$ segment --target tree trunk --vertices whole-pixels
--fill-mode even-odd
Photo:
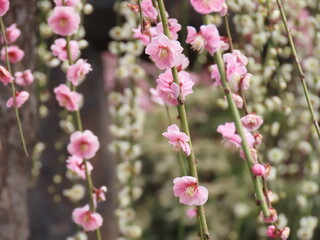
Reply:
[[[6,86],[1,85],[0,88],[0,240],[23,240],[27,239],[29,234],[28,226],[27,193],[30,166],[30,160],[24,155],[20,140],[14,109],[7,109],[6,102],[11,95],[11,86]],[[4,16],[4,20],[7,26],[15,21],[22,32],[21,36],[16,44],[25,51],[25,57],[22,66],[13,66],[13,70],[23,70],[28,68],[32,69],[34,64],[34,51],[36,39],[35,19],[36,5],[36,0],[10,0],[10,11]],[[29,149],[30,151],[35,134],[35,129],[36,103],[33,92],[33,87],[26,89],[30,94],[30,98],[26,104],[20,109],[20,114],[22,119],[22,123]]]

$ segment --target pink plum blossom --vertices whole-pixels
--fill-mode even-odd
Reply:
[[[157,80],[158,86],[157,84],[157,89],[156,89],[159,95],[163,100],[165,102],[172,105],[179,105],[179,104],[178,98],[180,93],[180,101],[184,101],[187,95],[191,94],[193,92],[192,88],[194,84],[191,78],[190,77],[189,73],[182,71],[178,72],[179,82],[179,86],[176,82],[175,84],[172,74],[171,69],[167,69],[164,73],[160,74]]]
[[[87,231],[93,231],[97,229],[102,225],[103,221],[103,219],[100,214],[95,212],[91,212],[89,208],[89,205],[85,205],[84,207],[74,209],[74,210],[72,213],[73,220],[76,224],[81,225],[84,230]]]
[[[72,155],[74,155],[80,158],[88,159],[93,158],[100,147],[100,144],[98,139],[90,130],[86,130],[83,132],[78,131],[71,134],[70,138],[70,142],[67,147],[68,152]]]
[[[66,167],[72,172],[78,175],[80,178],[85,179],[86,179],[86,172],[84,163],[83,159],[76,156],[71,156],[67,159],[66,163],[67,163]],[[90,175],[92,170],[93,170],[93,167],[90,162],[87,162],[87,167],[89,175]]]
[[[172,40],[177,40],[178,38],[178,36],[177,31],[178,33],[181,29],[181,25],[179,24],[177,19],[171,18],[169,19],[168,20],[168,25],[170,33],[170,37],[168,37]],[[163,33],[163,26],[162,22],[159,22],[156,27],[156,33],[158,34]]]
[[[57,57],[62,61],[66,61],[68,60],[67,43],[66,39],[62,38],[58,38],[60,39],[56,39],[53,45],[51,46],[52,54]],[[78,41],[71,40],[69,46],[70,46],[71,58],[72,60],[76,60],[80,53]]]
[[[279,238],[278,237],[277,230],[275,226],[273,225],[269,226],[268,227],[268,228],[266,232],[267,236],[273,239]]]
[[[237,94],[232,94],[232,97],[237,107],[241,109],[243,106],[243,101],[242,97]],[[225,95],[224,97],[225,101],[227,98]]]
[[[22,92],[16,92],[15,95],[15,102],[13,97],[12,97],[7,101],[6,106],[9,108],[14,106],[15,108],[15,105],[18,109],[19,108],[27,101],[29,97],[29,93],[25,91],[20,91]]]
[[[21,34],[21,32],[19,28],[18,29],[16,24],[12,24],[7,28],[6,28],[5,32],[6,40],[7,44],[11,44],[17,40]],[[1,43],[4,43],[4,40],[2,36],[0,38]]]
[[[240,87],[239,85],[240,89],[241,89],[245,90],[249,88],[252,77],[252,74],[248,73],[247,73],[243,75],[240,81]]]
[[[7,85],[12,82],[13,78],[10,73],[5,67],[1,66],[0,67],[0,82],[1,82],[5,85]]]
[[[187,210],[187,214],[186,212],[188,218],[193,218],[197,215],[198,211],[196,208],[191,208]]]
[[[188,56],[187,58],[184,54],[180,54],[182,55],[178,58],[177,65],[177,67],[176,65],[178,71],[182,71],[186,69],[189,65],[190,62],[189,61]]]
[[[167,68],[171,68],[175,66],[177,66],[178,60],[181,56],[183,49],[178,41],[174,40],[171,40],[166,36],[162,33],[161,33],[157,36],[152,38],[151,42],[148,44],[145,50],[146,54],[150,55],[151,59],[155,62],[155,64],[159,69],[163,70]]]
[[[65,84],[61,84],[53,90],[56,95],[56,98],[60,106],[65,108],[70,111],[76,111],[79,109],[81,101],[82,101],[82,96],[78,93],[70,90],[70,88]]]
[[[243,106],[243,101],[242,97],[236,94],[232,94],[232,97],[235,103],[238,108],[242,108]]]
[[[185,176],[181,177],[178,177],[173,180],[174,185],[173,188],[174,196],[180,198],[180,203],[191,206],[200,206],[204,204],[205,204],[208,199],[208,191],[205,187],[199,186],[198,187],[197,179],[193,177],[189,176]]]
[[[225,2],[225,0],[190,0],[192,6],[195,10],[196,11],[201,14],[208,14],[214,12],[221,12],[219,11],[223,10],[223,6]]]
[[[265,172],[266,174],[266,169],[264,165],[260,164],[256,163],[258,164],[254,164],[252,168],[252,173],[256,176],[264,176]]]
[[[226,16],[226,15],[228,12],[228,7],[226,3],[223,3],[222,10],[221,8],[220,15],[222,16]]]
[[[133,37],[136,39],[139,39],[144,45],[148,45],[150,43],[151,39],[155,34],[155,29],[156,28],[152,27],[148,30],[141,32],[141,27],[139,24],[139,27],[135,29],[132,30],[134,34],[133,33]]]
[[[78,86],[82,81],[87,74],[91,71],[92,71],[91,65],[84,60],[83,59],[79,59],[76,63],[70,66],[67,72],[67,77],[69,81],[71,81],[74,86]]]
[[[289,227],[285,227],[281,229],[280,230],[281,234],[280,235],[280,239],[283,240],[287,240],[289,237],[290,233],[290,229]]]
[[[74,8],[70,7],[61,6],[59,7],[55,7],[52,14],[51,15],[48,19],[48,23],[51,28],[52,28],[53,32],[62,36],[69,36],[75,33],[79,26],[80,22],[80,16],[74,10]]]
[[[285,227],[281,229],[278,229],[273,225],[269,226],[268,227],[267,232],[267,236],[273,239],[281,238],[279,239],[283,240],[287,240],[289,236],[290,232],[290,228],[289,227]]]
[[[201,25],[199,33],[197,33],[195,28],[189,26],[187,27],[188,33],[186,41],[187,43],[191,44],[193,49],[199,51],[203,51],[201,50],[206,49],[211,55],[220,50],[221,42],[219,33],[216,26],[212,24],[208,24],[210,25]]]
[[[220,86],[222,84],[221,79],[220,73],[217,65],[215,64],[211,66],[211,78],[214,80],[216,81],[212,84],[215,86]]]
[[[3,17],[7,12],[9,10],[10,2],[9,0],[0,0],[0,17]]]
[[[223,61],[224,59],[227,80],[234,91],[239,91],[239,89],[248,89],[252,76],[251,74],[247,73],[247,69],[245,65],[249,62],[248,61],[247,58],[243,55],[242,55],[240,51],[236,50],[235,50],[231,53],[227,53],[223,55]],[[214,85],[215,86],[220,86],[221,84],[221,78],[217,65],[213,65],[212,67],[211,65],[211,78],[215,80]]]
[[[236,128],[235,123],[231,122],[228,122],[223,125],[219,125],[217,129],[218,132],[222,135],[224,139],[224,143],[226,147],[230,148],[233,150],[238,149],[241,145],[242,140],[240,136],[236,133]],[[250,148],[251,147],[252,147],[254,143],[254,138],[250,132],[249,132],[245,129],[243,129],[245,133],[246,140]]]
[[[239,61],[237,60],[239,59],[237,55],[231,53],[227,53],[223,55],[223,56],[226,67],[226,73],[227,79],[231,86],[235,91],[238,91],[239,89],[239,85],[240,81],[247,72],[247,70],[245,66]]]
[[[141,9],[143,16],[150,18],[152,21],[156,21],[157,19],[158,13],[156,9],[156,8],[153,7],[152,0],[143,0],[141,3]]]
[[[63,0],[54,0],[54,1],[57,7],[58,6],[66,6],[73,7],[81,1],[79,0],[64,0],[64,4],[63,5]]]
[[[249,114],[241,118],[241,122],[244,127],[248,130],[250,131],[254,131],[258,129],[263,123],[263,119],[259,116],[253,113],[254,114]]]
[[[30,69],[28,69],[23,72],[17,72],[14,74],[15,78],[16,85],[17,84],[21,86],[27,86],[33,83],[34,79],[34,77]]]
[[[259,132],[255,132],[254,134],[255,142],[254,144],[257,146],[261,144],[262,142],[263,137],[262,136]]]
[[[167,138],[169,139],[169,144],[173,145],[175,151],[177,151],[181,149],[185,152],[188,157],[191,153],[190,147],[188,143],[190,139],[188,135],[183,132],[181,132],[178,126],[174,124],[167,128],[167,132],[164,132],[162,135]]]
[[[23,50],[16,46],[10,46],[7,48],[9,60],[11,63],[15,63],[19,62],[23,59],[24,55],[25,54]],[[1,60],[5,61],[6,57],[6,55],[5,48],[2,48],[1,53]]]
[[[251,147],[250,150],[252,160],[255,165],[258,161],[258,157],[257,152],[255,148]],[[246,160],[246,157],[244,152],[242,148],[239,153],[240,157],[244,160]]]
[[[165,104],[161,97],[159,95],[158,91],[156,89],[152,88],[150,88],[151,100],[155,103],[160,104],[158,105],[163,105]]]
[[[238,50],[233,50],[232,54],[237,57],[237,62],[238,62],[242,65],[244,66],[248,64],[248,60],[246,56],[245,56]]]
[[[262,211],[260,212],[260,216],[263,221],[263,222],[268,223],[272,223],[277,221],[278,217],[277,212],[274,208],[270,207],[269,210],[268,208],[270,216],[266,217],[264,215]]]
[[[94,205],[97,206],[97,203],[102,201],[106,201],[106,197],[105,195],[107,192],[107,187],[105,186],[103,186],[98,189],[94,189],[93,195]]]

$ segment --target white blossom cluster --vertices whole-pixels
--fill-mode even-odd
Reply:
[[[143,130],[145,118],[145,113],[140,104],[142,92],[138,85],[139,81],[143,80],[145,72],[137,60],[139,56],[143,53],[143,45],[132,38],[132,29],[137,27],[138,21],[137,16],[131,12],[127,5],[129,2],[124,1],[115,5],[115,9],[124,21],[122,25],[112,28],[109,33],[113,41],[109,45],[109,51],[117,57],[117,65],[114,76],[115,80],[114,89],[109,95],[109,109],[112,116],[113,122],[109,127],[110,133],[114,139],[109,146],[109,150],[116,156],[117,160],[116,174],[117,178],[117,199],[118,205],[115,214],[118,219],[119,240],[140,239],[142,234],[142,228],[138,225],[136,220],[135,203],[142,195],[141,183],[139,178],[141,173],[142,163],[139,159],[142,151],[139,142],[143,134]]]

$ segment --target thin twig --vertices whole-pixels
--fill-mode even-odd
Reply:
[[[14,107],[19,130],[21,141],[25,155],[27,156],[25,157],[29,157],[29,154],[27,149],[24,135],[22,126],[19,111],[16,102],[16,93],[14,80],[12,80],[11,83],[12,93],[13,101],[13,105]],[[5,32],[6,29],[2,17],[0,17],[1,33],[3,38],[3,42],[5,53],[6,62],[7,68],[9,72],[11,77],[13,76],[12,73],[11,65],[9,59],[8,51],[8,47],[7,40]]]
[[[317,121],[315,116],[314,109],[311,102],[309,93],[308,88],[306,82],[306,78],[301,66],[297,53],[295,45],[292,37],[291,30],[288,25],[287,19],[286,16],[281,0],[277,0],[277,4],[280,11],[281,16],[287,35],[292,52],[293,58],[299,73],[300,78],[303,88],[304,93],[312,119],[312,121],[315,127],[319,139],[320,141],[320,130],[318,121]]]

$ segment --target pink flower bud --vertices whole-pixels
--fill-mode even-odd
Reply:
[[[198,211],[197,210],[196,208],[191,208],[189,209],[188,209],[186,213],[188,218],[190,218],[190,219],[195,217],[196,216]]]
[[[264,165],[260,164],[256,164],[252,167],[252,171],[255,176],[262,176],[266,173],[266,169],[265,169]]]
[[[257,132],[253,134],[255,139],[255,143],[253,143],[257,146],[261,144],[262,142],[263,136],[258,132]]]

